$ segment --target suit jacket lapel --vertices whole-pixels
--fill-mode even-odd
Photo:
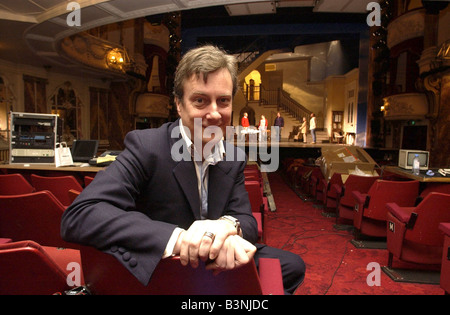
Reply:
[[[195,168],[193,162],[190,160],[181,159],[181,161],[174,161],[175,164],[173,169],[173,173],[190,206],[192,212],[196,220],[200,220],[200,204],[197,179]],[[188,152],[186,147],[186,143],[182,139],[180,132],[177,136],[172,137],[172,132],[174,128],[179,126],[179,122],[177,119],[171,126],[168,131],[168,134],[170,146],[171,149],[177,141],[182,141],[182,148],[183,152]]]
[[[188,201],[192,211],[196,220],[200,220],[200,204],[198,188],[197,179],[195,168],[192,161],[181,161],[173,168],[173,173],[181,188],[185,196]]]

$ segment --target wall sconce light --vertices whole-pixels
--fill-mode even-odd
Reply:
[[[115,69],[121,69],[125,62],[126,58],[126,52],[118,48],[114,48],[109,51],[106,56],[106,60],[108,67]]]

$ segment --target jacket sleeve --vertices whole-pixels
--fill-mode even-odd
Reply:
[[[80,195],[68,209],[64,212],[61,223],[61,232],[62,238],[68,241],[94,247],[117,258],[142,284],[146,285],[163,254],[168,241],[176,225],[152,220],[145,214],[136,210],[136,200],[143,183],[153,176],[146,171],[152,169],[152,154],[148,148],[140,143],[140,139],[132,131],[125,139],[125,149],[109,167],[97,174],[94,181],[84,189]],[[156,142],[152,148],[157,148]]]

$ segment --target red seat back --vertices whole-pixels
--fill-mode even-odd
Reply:
[[[23,194],[30,193],[35,191],[34,187],[19,173],[13,174],[4,174],[0,175],[0,195],[10,195]]]
[[[434,192],[438,192],[448,194],[450,194],[450,185],[447,183],[441,183],[434,182],[430,183],[427,183],[425,188],[424,189],[420,194],[420,195],[417,200],[416,203],[418,203],[424,199],[429,193]]]
[[[361,193],[367,193],[375,181],[381,177],[375,176],[361,176],[350,174],[347,179],[343,185],[344,192],[340,199],[340,204],[349,207],[353,207],[355,203],[352,193],[352,191],[358,191]]]
[[[48,191],[39,191],[34,193],[18,195],[4,196],[0,196],[0,236],[10,238],[14,241],[28,240],[32,240],[42,245],[49,246],[72,248],[77,248],[77,245],[63,241],[60,235],[60,225],[62,215],[66,208]]]
[[[386,205],[388,203],[393,202],[402,207],[410,207],[414,206],[417,195],[418,197],[419,181],[396,181],[376,180],[367,193],[370,198],[368,206],[364,210],[363,216],[376,220],[382,221],[386,221],[387,212]]]
[[[58,292],[62,292],[69,289],[66,279],[66,273],[45,251],[40,245],[32,241],[22,241],[20,242],[9,243],[0,245],[0,295],[50,295]]]
[[[325,188],[326,192],[324,196],[324,202],[326,205],[326,201],[327,197],[337,198],[337,197],[331,188],[334,184],[341,186],[343,185],[342,176],[342,174],[340,173],[334,172],[327,184]]]
[[[443,246],[443,237],[442,233],[439,229],[439,224],[442,222],[450,222],[450,195],[436,192],[433,192],[428,194],[420,204],[416,208],[413,212],[417,214],[417,218],[412,229],[408,229],[405,234],[405,239],[420,244],[432,246]]]
[[[320,168],[316,167],[317,168],[314,168],[311,174],[309,179],[309,183],[310,187],[309,188],[309,192],[314,196],[316,195],[316,191],[317,185],[324,177],[322,172]]]
[[[85,187],[89,185],[94,179],[94,177],[90,176],[84,176],[83,181],[84,181],[84,185]]]
[[[161,260],[156,268],[148,285],[144,286],[113,256],[103,253],[91,247],[82,246],[81,251],[82,266],[85,282],[92,294],[105,295],[151,294],[164,295],[261,295],[262,291],[257,272],[254,262],[237,269],[220,273],[216,275],[205,269],[203,262],[195,269],[188,266],[182,266],[178,257],[174,257]]]
[[[82,191],[83,189],[79,182],[71,175],[67,176],[48,177],[31,174],[31,182],[37,191],[47,190],[53,193],[56,198],[66,207],[71,204],[71,199],[69,198],[68,191],[71,189],[79,191]]]

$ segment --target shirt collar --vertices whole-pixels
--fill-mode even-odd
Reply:
[[[210,155],[205,158],[205,162],[209,164],[213,164],[214,165],[221,161],[223,161],[225,154],[225,150],[222,138],[218,143],[215,144]],[[196,151],[195,156],[200,156],[196,150],[191,139],[188,136],[185,131],[182,121],[181,117],[179,120],[180,132],[183,139],[186,143],[187,147]],[[191,156],[193,156],[192,152],[191,151]]]

